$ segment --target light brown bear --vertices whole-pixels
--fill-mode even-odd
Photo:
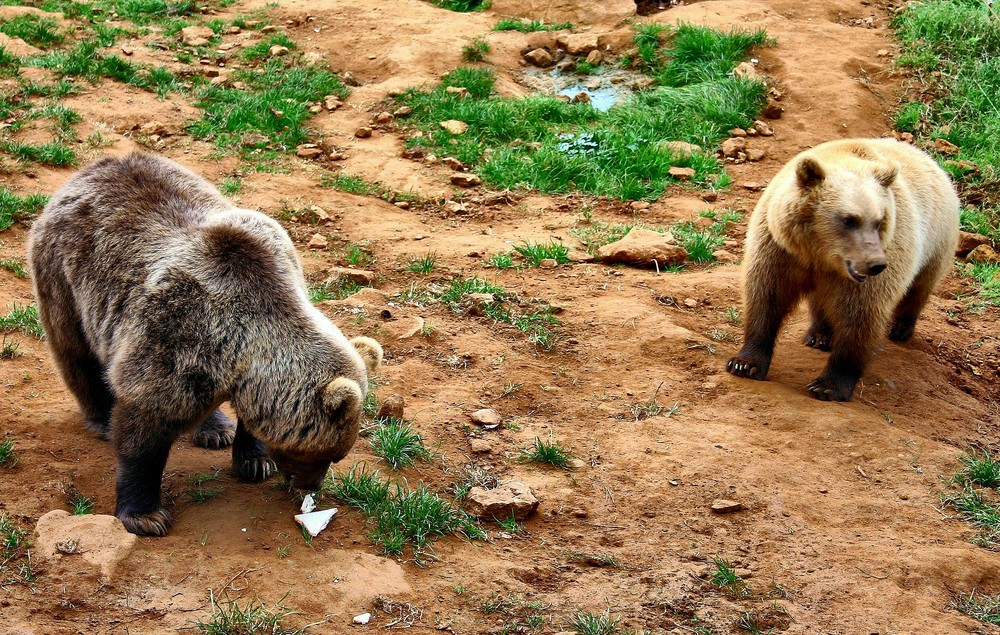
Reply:
[[[913,335],[915,323],[931,293],[952,262],[959,234],[959,201],[948,177],[928,155],[913,146],[889,139],[851,139],[824,143],[793,158],[771,181],[750,218],[745,251],[745,341],[738,355],[730,359],[726,367],[733,375],[763,380],[768,372],[777,335],[783,320],[803,296],[809,297],[812,321],[803,343],[831,353],[824,373],[808,385],[809,393],[820,400],[848,401],[882,335],[901,343]]]
[[[133,534],[165,535],[172,520],[160,499],[162,475],[171,446],[182,432],[199,429],[194,439],[217,438],[217,445],[233,444],[233,470],[241,480],[260,481],[278,468],[295,488],[318,490],[331,462],[343,459],[356,441],[369,375],[382,360],[381,346],[369,338],[348,339],[311,303],[292,241],[279,223],[259,212],[236,208],[205,180],[170,160],[142,152],[123,157],[101,159],[72,176],[55,194],[30,232],[29,259],[41,319],[54,361],[81,408],[87,426],[113,443],[117,456],[117,516]],[[239,418],[235,428],[216,408],[228,400]]]

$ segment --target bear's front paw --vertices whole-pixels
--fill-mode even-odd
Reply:
[[[808,384],[807,389],[811,396],[819,400],[828,401],[848,401],[851,399],[856,382],[850,382],[838,381],[822,376]]]
[[[746,357],[741,354],[730,359],[727,364],[727,370],[732,374],[740,377],[763,380],[767,373],[767,366],[762,362],[749,357]]]
[[[208,417],[192,435],[192,441],[195,446],[210,449],[222,449],[232,445],[236,432],[236,425],[220,411],[216,410],[213,414]]]
[[[896,342],[905,342],[912,338],[915,328],[915,320],[903,319],[896,319],[891,328],[888,335],[889,339]]]
[[[130,533],[147,536],[166,536],[172,523],[172,518],[169,512],[162,507],[154,511],[146,514],[139,514],[126,511],[117,511],[116,516]]]
[[[830,352],[832,345],[832,336],[828,333],[811,331],[806,333],[803,339],[803,343],[807,346],[822,351]]]
[[[271,459],[266,456],[257,456],[240,459],[234,459],[233,466],[234,473],[241,482],[260,482],[265,480],[277,471],[276,465]]]

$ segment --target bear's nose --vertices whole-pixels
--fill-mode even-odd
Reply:
[[[868,270],[868,275],[875,276],[879,274],[887,268],[887,264],[881,263],[879,264],[875,264],[870,266]]]

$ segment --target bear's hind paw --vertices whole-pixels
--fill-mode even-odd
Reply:
[[[232,445],[236,432],[236,425],[220,411],[216,411],[208,417],[192,435],[192,441],[195,446],[210,449],[222,449]]]
[[[162,507],[148,514],[135,514],[119,510],[116,515],[130,533],[147,536],[166,536],[172,524],[172,518],[169,512]]]
[[[807,332],[803,339],[803,344],[809,347],[822,351],[829,352],[832,348],[832,339],[829,334],[817,332]]]
[[[732,374],[741,377],[762,380],[765,378],[767,372],[760,363],[740,356],[737,356],[730,359],[727,364],[727,370]]]
[[[854,390],[854,383],[847,384],[831,380],[825,377],[819,377],[807,385],[807,389],[811,396],[819,400],[826,401],[850,401]]]

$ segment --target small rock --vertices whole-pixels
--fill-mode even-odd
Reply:
[[[696,171],[692,168],[686,167],[671,166],[668,171],[671,176],[682,181],[689,181],[696,175]]]
[[[134,53],[134,49],[130,47],[124,46],[122,46],[120,50],[121,50],[122,54],[126,56],[132,56]]]
[[[721,146],[721,151],[724,157],[735,158],[740,152],[744,152],[746,149],[746,139],[739,137],[733,137],[724,141]]]
[[[946,155],[951,156],[958,154],[960,152],[960,148],[947,140],[942,138],[934,139],[933,148],[936,152]]]
[[[553,57],[549,51],[543,48],[536,48],[524,54],[524,57],[528,62],[537,67],[545,68],[553,65],[555,61]]]
[[[386,124],[392,121],[393,117],[391,113],[387,112],[381,112],[376,115],[375,120],[376,124]]]
[[[771,120],[779,119],[783,116],[784,108],[779,104],[773,101],[768,103],[762,111],[762,116]]]
[[[552,269],[557,267],[558,263],[556,259],[548,258],[541,260],[539,264],[540,268],[547,269]]]
[[[495,409],[481,409],[472,413],[470,417],[475,424],[484,426],[491,425],[498,425],[502,419]]]
[[[64,510],[53,510],[40,517],[35,528],[36,539],[33,551],[47,561],[66,561],[69,556],[81,556],[84,562],[100,569],[103,578],[110,578],[118,564],[126,558],[138,543],[138,537],[128,532],[120,520],[113,516],[92,514],[82,515],[72,515]]]
[[[322,208],[316,205],[311,205],[308,209],[313,216],[317,222],[324,222],[330,220],[330,215]]]
[[[307,144],[302,144],[296,147],[296,156],[305,159],[315,159],[324,155],[323,150],[318,145],[309,143]]]
[[[365,139],[372,137],[373,131],[371,127],[365,126],[361,126],[356,129],[354,135],[356,138]]]
[[[595,258],[594,256],[588,253],[571,248],[567,255],[567,259],[575,263],[589,263],[594,262]]]
[[[567,467],[571,469],[580,469],[584,468],[588,465],[584,460],[577,458],[567,461]]]
[[[716,202],[718,199],[718,193],[715,191],[706,191],[702,192],[700,196],[703,201],[708,202]]]
[[[181,29],[180,33],[182,43],[189,46],[204,46],[209,44],[209,40],[215,36],[214,32],[211,28],[202,26],[190,26]]]
[[[368,624],[371,618],[371,613],[364,613],[354,616],[353,623],[361,625],[365,625]]]
[[[460,135],[464,133],[468,130],[468,124],[462,121],[454,120],[440,121],[440,127],[445,130],[454,135]]]
[[[749,191],[758,191],[765,187],[761,183],[753,181],[748,181],[744,182],[740,182],[740,186]]]
[[[763,160],[766,156],[766,152],[761,149],[752,149],[748,148],[745,153],[746,155],[746,159],[751,162],[757,162]]]
[[[755,121],[752,127],[760,136],[769,137],[774,135],[773,129],[766,123],[760,120],[755,120]]]
[[[585,92],[580,92],[575,95],[571,98],[571,103],[591,103],[591,97],[589,93]]]
[[[481,179],[478,175],[471,173],[460,173],[451,175],[450,182],[454,185],[465,188],[469,188],[478,186],[482,183]]]
[[[275,45],[270,47],[269,52],[269,57],[277,57],[287,55],[289,52],[289,48],[285,46],[279,45]]]
[[[339,109],[342,105],[342,101],[335,96],[329,95],[324,98],[324,104],[325,108],[329,111],[333,111]]]
[[[529,486],[520,482],[511,482],[497,488],[488,490],[480,487],[473,487],[470,491],[468,497],[467,510],[476,517],[485,520],[493,520],[509,518],[513,515],[516,520],[523,520],[536,510],[538,506],[538,500],[533,494]]]
[[[697,300],[693,298],[687,298],[683,300],[684,307],[685,306],[688,308],[697,308],[698,304]]]
[[[377,419],[394,419],[402,421],[404,418],[404,411],[405,401],[403,396],[398,394],[393,394],[380,402],[377,414]]]
[[[340,77],[341,81],[348,86],[353,87],[357,87],[361,86],[361,82],[350,71],[346,71],[342,73],[341,72]]]
[[[668,233],[660,233],[637,227],[633,227],[626,236],[619,240],[601,247],[598,252],[598,257],[601,262],[610,263],[623,263],[647,267],[655,266],[664,267],[683,263],[687,257],[687,252],[683,247],[673,244],[673,236]]]
[[[723,264],[731,264],[736,263],[740,260],[736,255],[726,250],[717,250],[711,253],[716,261]]]
[[[595,49],[588,54],[586,60],[587,63],[593,66],[598,66],[602,64],[604,60],[604,54],[599,50]]]
[[[453,157],[444,157],[440,162],[454,171],[464,171],[467,167],[464,163],[457,159]]]
[[[692,154],[702,152],[702,148],[698,145],[680,141],[664,141],[656,144],[659,149],[669,152],[673,156],[677,158],[689,158]]]
[[[715,499],[711,505],[711,511],[718,514],[733,513],[743,509],[743,505],[742,503],[726,499]]]
[[[636,212],[643,211],[650,209],[651,203],[647,201],[632,201],[630,204],[631,209]]]
[[[970,251],[966,257],[966,261],[974,263],[993,264],[1000,263],[1000,255],[988,244],[980,244]]]
[[[453,95],[459,98],[466,98],[470,97],[470,92],[466,87],[456,86],[449,86],[445,88],[445,93]]]
[[[310,249],[326,249],[328,245],[328,239],[321,234],[316,233],[312,236],[307,246]]]
[[[752,62],[745,61],[737,65],[732,72],[735,77],[760,80],[762,76]]]
[[[742,128],[738,128],[729,129],[727,133],[732,137],[746,137],[748,133]]]
[[[331,282],[342,280],[346,280],[354,283],[360,286],[371,286],[375,279],[375,273],[371,271],[345,267],[332,267],[329,271],[329,275],[326,281]]]
[[[492,444],[489,440],[474,438],[470,440],[470,448],[472,453],[477,454],[486,454],[492,452]]]
[[[956,256],[964,257],[981,245],[988,244],[990,239],[979,234],[970,232],[960,231],[958,246],[956,250]]]
[[[401,117],[405,117],[409,116],[412,112],[412,108],[409,106],[402,106],[393,112],[393,115],[398,118]]]
[[[584,33],[582,34],[561,34],[556,38],[557,45],[567,53],[571,55],[587,55],[592,51],[598,49],[598,37],[596,34]]]

